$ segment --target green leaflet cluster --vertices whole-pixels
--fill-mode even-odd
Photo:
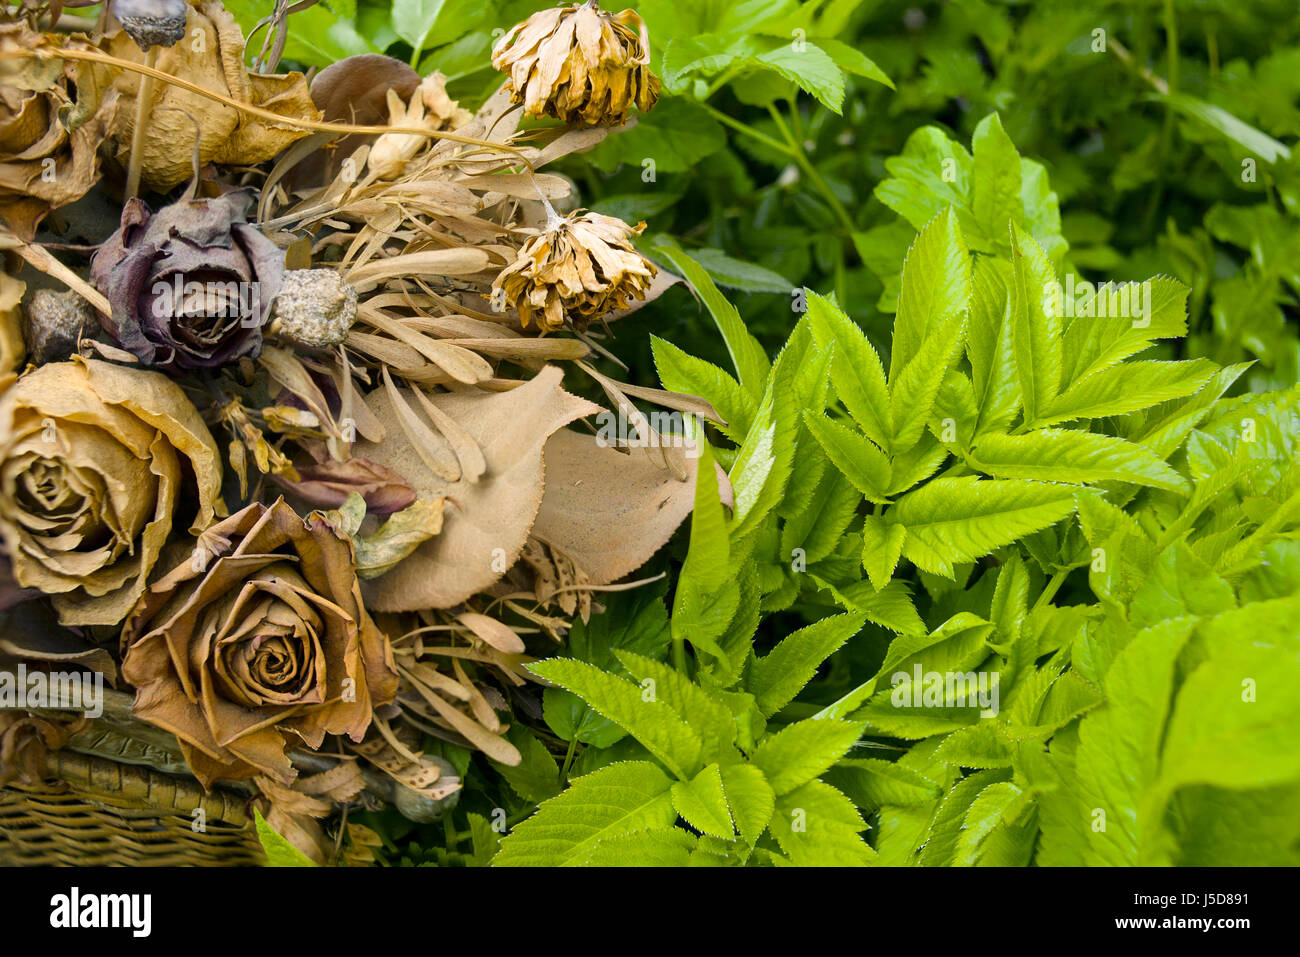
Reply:
[[[922,223],[903,260],[887,357],[832,300],[813,294],[776,360],[770,361],[704,270],[676,248],[665,253],[698,291],[726,343],[735,375],[656,338],[653,352],[665,386],[705,397],[721,416],[716,432],[729,443],[703,458],[688,551],[654,658],[619,648],[599,667],[580,655],[540,662],[532,668],[612,728],[609,761],[578,778],[502,841],[496,864],[1002,864],[1239,863],[1300,861],[1300,738],[1293,732],[1300,719],[1300,389],[1224,398],[1248,366],[1149,358],[1154,343],[1186,334],[1186,289],[1169,278],[1090,291],[1065,309],[1053,296],[1064,243],[1040,210],[1048,186],[1017,155],[994,117],[982,124],[961,192]],[[858,680],[829,705],[797,700],[823,663],[857,638],[882,629],[895,637],[864,673],[861,657],[846,659]],[[998,705],[929,699],[915,676],[995,675]],[[754,646],[761,617],[791,610],[812,617],[839,608],[760,654]],[[714,453],[732,480],[734,507],[724,508],[712,477]]]
[[[862,626],[863,617],[845,614],[826,618],[788,636],[766,656],[750,660],[744,677],[723,687],[703,672],[699,684],[669,665],[622,649],[615,653],[628,678],[575,659],[555,658],[531,666],[539,676],[581,697],[595,712],[621,727],[655,760],[620,760],[579,778],[502,841],[496,865],[643,864],[670,865],[721,865],[783,860],[798,864],[862,864],[875,855],[857,834],[866,826],[854,804],[835,787],[818,779],[857,741],[862,725],[844,721],[805,719],[771,730],[768,720],[790,702],[821,663]],[[676,826],[679,817],[690,829]]]

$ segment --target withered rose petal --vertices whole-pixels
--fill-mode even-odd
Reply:
[[[184,199],[152,214],[140,199],[131,199],[124,208],[120,227],[101,247],[92,261],[92,279],[110,302],[113,316],[101,318],[105,330],[122,346],[144,362],[172,373],[219,367],[244,356],[256,356],[262,347],[262,330],[284,277],[284,253],[245,218],[253,197],[246,190],[235,190],[216,197]]]
[[[388,640],[365,611],[353,567],[350,542],[313,515],[304,520],[281,499],[270,506],[254,504],[211,527],[206,539],[218,548],[200,560],[186,559],[157,580],[137,602],[122,629],[123,677],[137,688],[135,715],[177,734],[194,774],[207,785],[218,779],[245,779],[262,773],[285,783],[295,775],[285,751],[298,744],[319,748],[327,734],[343,734],[360,741],[370,724],[375,706],[393,701],[398,680]]]
[[[48,363],[24,375],[0,397],[0,537],[18,583],[48,594],[65,625],[114,624],[122,620],[140,593],[178,519],[192,520],[194,532],[209,524],[220,507],[221,468],[218,450],[201,417],[182,390],[163,375],[95,360]],[[184,498],[197,498],[196,512],[176,514]]]
[[[352,492],[362,495],[369,514],[386,515],[405,509],[416,500],[416,493],[409,483],[393,470],[364,458],[353,458],[346,462],[326,461],[318,464],[298,467],[300,481],[295,482],[276,474],[271,475],[272,480],[312,505],[321,508],[339,508]]]

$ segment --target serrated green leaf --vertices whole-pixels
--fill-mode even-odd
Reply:
[[[1077,419],[1120,415],[1195,393],[1209,381],[1214,371],[1212,364],[1204,359],[1183,362],[1135,361],[1108,368],[1072,384],[1070,388],[1050,402],[1033,422],[1034,426],[1047,426]]]
[[[730,838],[735,832],[723,785],[723,781],[718,764],[710,764],[689,781],[676,781],[671,790],[674,808],[692,827],[704,834],[722,838]]]
[[[710,363],[686,353],[668,341],[652,335],[651,343],[654,360],[662,384],[667,389],[701,397],[708,401],[726,421],[719,429],[739,445],[749,432],[758,403],[726,372]]]
[[[775,793],[760,769],[750,764],[737,764],[722,767],[721,772],[726,799],[738,831],[749,845],[755,845],[771,819],[775,804]]]
[[[971,281],[969,255],[953,211],[949,209],[926,224],[909,250],[904,263],[898,313],[895,320],[888,380],[893,391],[904,371],[922,352],[922,347],[937,329],[954,330],[963,324],[969,305]]]
[[[844,614],[828,617],[789,634],[767,655],[752,661],[745,688],[754,696],[762,714],[769,717],[785,707],[812,678],[821,664],[864,626],[865,614]]]
[[[1109,481],[1119,481],[1182,492],[1188,488],[1187,480],[1146,448],[1115,437],[1075,430],[1043,429],[1022,435],[985,434],[967,459],[973,468],[997,478],[1026,479],[1082,484]]]
[[[1010,288],[1012,340],[1026,421],[1035,424],[1056,398],[1061,384],[1062,366],[1061,318],[1046,303],[1047,292],[1056,285],[1056,274],[1041,247],[1017,225],[1011,231],[1013,274]]]
[[[700,735],[664,701],[647,700],[642,688],[625,679],[603,672],[591,665],[570,659],[553,658],[529,665],[531,672],[578,695],[594,710],[623,728],[681,780],[698,769],[703,745]]]
[[[680,248],[669,245],[657,247],[690,284],[703,301],[723,336],[741,385],[754,399],[760,399],[764,393],[770,366],[762,347],[749,332],[735,307],[723,297],[706,271]]]
[[[885,489],[889,486],[891,466],[881,449],[864,436],[822,414],[804,413],[804,424],[838,470],[868,499],[879,502],[885,501]]]
[[[794,548],[803,548],[802,560],[807,564],[815,563],[829,556],[840,544],[846,531],[853,522],[863,496],[841,472],[828,466],[829,476],[813,485],[809,490],[811,500],[802,511],[787,521],[782,529],[781,546],[783,559],[794,560]],[[812,458],[815,453],[811,450],[800,459]],[[791,476],[791,490],[796,487],[795,476]]]
[[[733,756],[736,733],[735,722],[726,705],[687,677],[666,664],[625,651],[615,651],[616,656],[645,690],[645,679],[652,679],[655,698],[667,704],[698,733],[705,744],[700,758],[706,761]]]
[[[902,553],[922,569],[951,578],[954,564],[976,560],[997,548],[1055,523],[1073,511],[1073,492],[1069,486],[1014,480],[983,480],[965,477],[935,480],[903,496],[885,514],[886,521],[904,526],[907,530]]]
[[[810,781],[789,793],[779,796],[770,826],[773,835],[785,853],[796,866],[867,866],[875,859],[875,853],[858,834],[867,827],[851,801],[834,787],[821,781]]]
[[[879,515],[869,514],[864,519],[862,563],[874,588],[879,591],[887,587],[901,556],[906,536],[906,527],[897,523],[886,523]]]
[[[867,436],[879,446],[886,449],[893,430],[890,419],[889,395],[884,372],[879,356],[861,329],[834,304],[822,296],[810,294],[808,298],[808,315],[818,336],[834,343],[835,353],[832,362],[832,384],[844,407]]]
[[[972,387],[979,414],[977,432],[1005,430],[1014,418],[1020,402],[1020,385],[1016,366],[1009,307],[1010,268],[1004,261],[982,256],[976,258],[972,272],[971,314],[967,325],[966,344],[972,372]]]
[[[660,768],[650,762],[618,762],[573,780],[565,792],[541,804],[535,814],[518,825],[501,843],[501,849],[493,861],[493,866],[559,866],[585,863],[599,842],[643,830],[670,827],[677,817],[670,794],[671,780]]]
[[[975,216],[988,236],[998,236],[1006,231],[1010,223],[1019,221],[1021,217],[1021,162],[1019,154],[1003,127],[997,113],[991,113],[978,124],[972,136],[972,147],[974,159],[974,183],[972,207]]]
[[[753,764],[761,770],[777,795],[782,795],[815,778],[828,768],[856,742],[861,729],[859,725],[838,720],[812,718],[797,722],[761,740],[752,757]]]

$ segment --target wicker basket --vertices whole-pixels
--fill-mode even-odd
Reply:
[[[47,759],[45,780],[36,787],[14,783],[0,789],[0,865],[55,866],[228,866],[260,864],[264,858],[249,808],[249,793],[229,788],[206,792],[187,771],[173,737],[130,717],[130,696],[105,691],[105,713]]]

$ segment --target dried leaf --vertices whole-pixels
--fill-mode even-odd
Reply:
[[[398,611],[456,606],[500,578],[519,555],[542,500],[543,474],[542,449],[547,437],[572,419],[597,412],[599,408],[560,389],[561,370],[548,366],[530,381],[506,393],[472,392],[432,396],[429,400],[457,422],[480,447],[487,468],[476,483],[464,477],[449,483],[431,470],[412,446],[398,439],[403,435],[393,404],[383,390],[371,393],[367,400],[390,436],[384,443],[358,443],[356,453],[403,474],[422,498],[449,498],[454,506],[446,515],[443,531],[389,573],[365,583],[363,589],[368,605],[376,611]]]
[[[445,499],[417,499],[415,503],[389,517],[373,534],[353,537],[355,562],[358,577],[364,580],[375,578],[390,571],[422,544],[438,534],[442,529]]]
[[[595,584],[611,583],[640,567],[665,543],[692,508],[694,481],[698,458],[685,457],[687,479],[681,482],[652,461],[641,447],[626,454],[570,430],[560,430],[548,440],[545,453],[547,468],[546,492],[532,535],[563,552]],[[730,485],[721,469],[716,469],[723,501],[731,501]]]

